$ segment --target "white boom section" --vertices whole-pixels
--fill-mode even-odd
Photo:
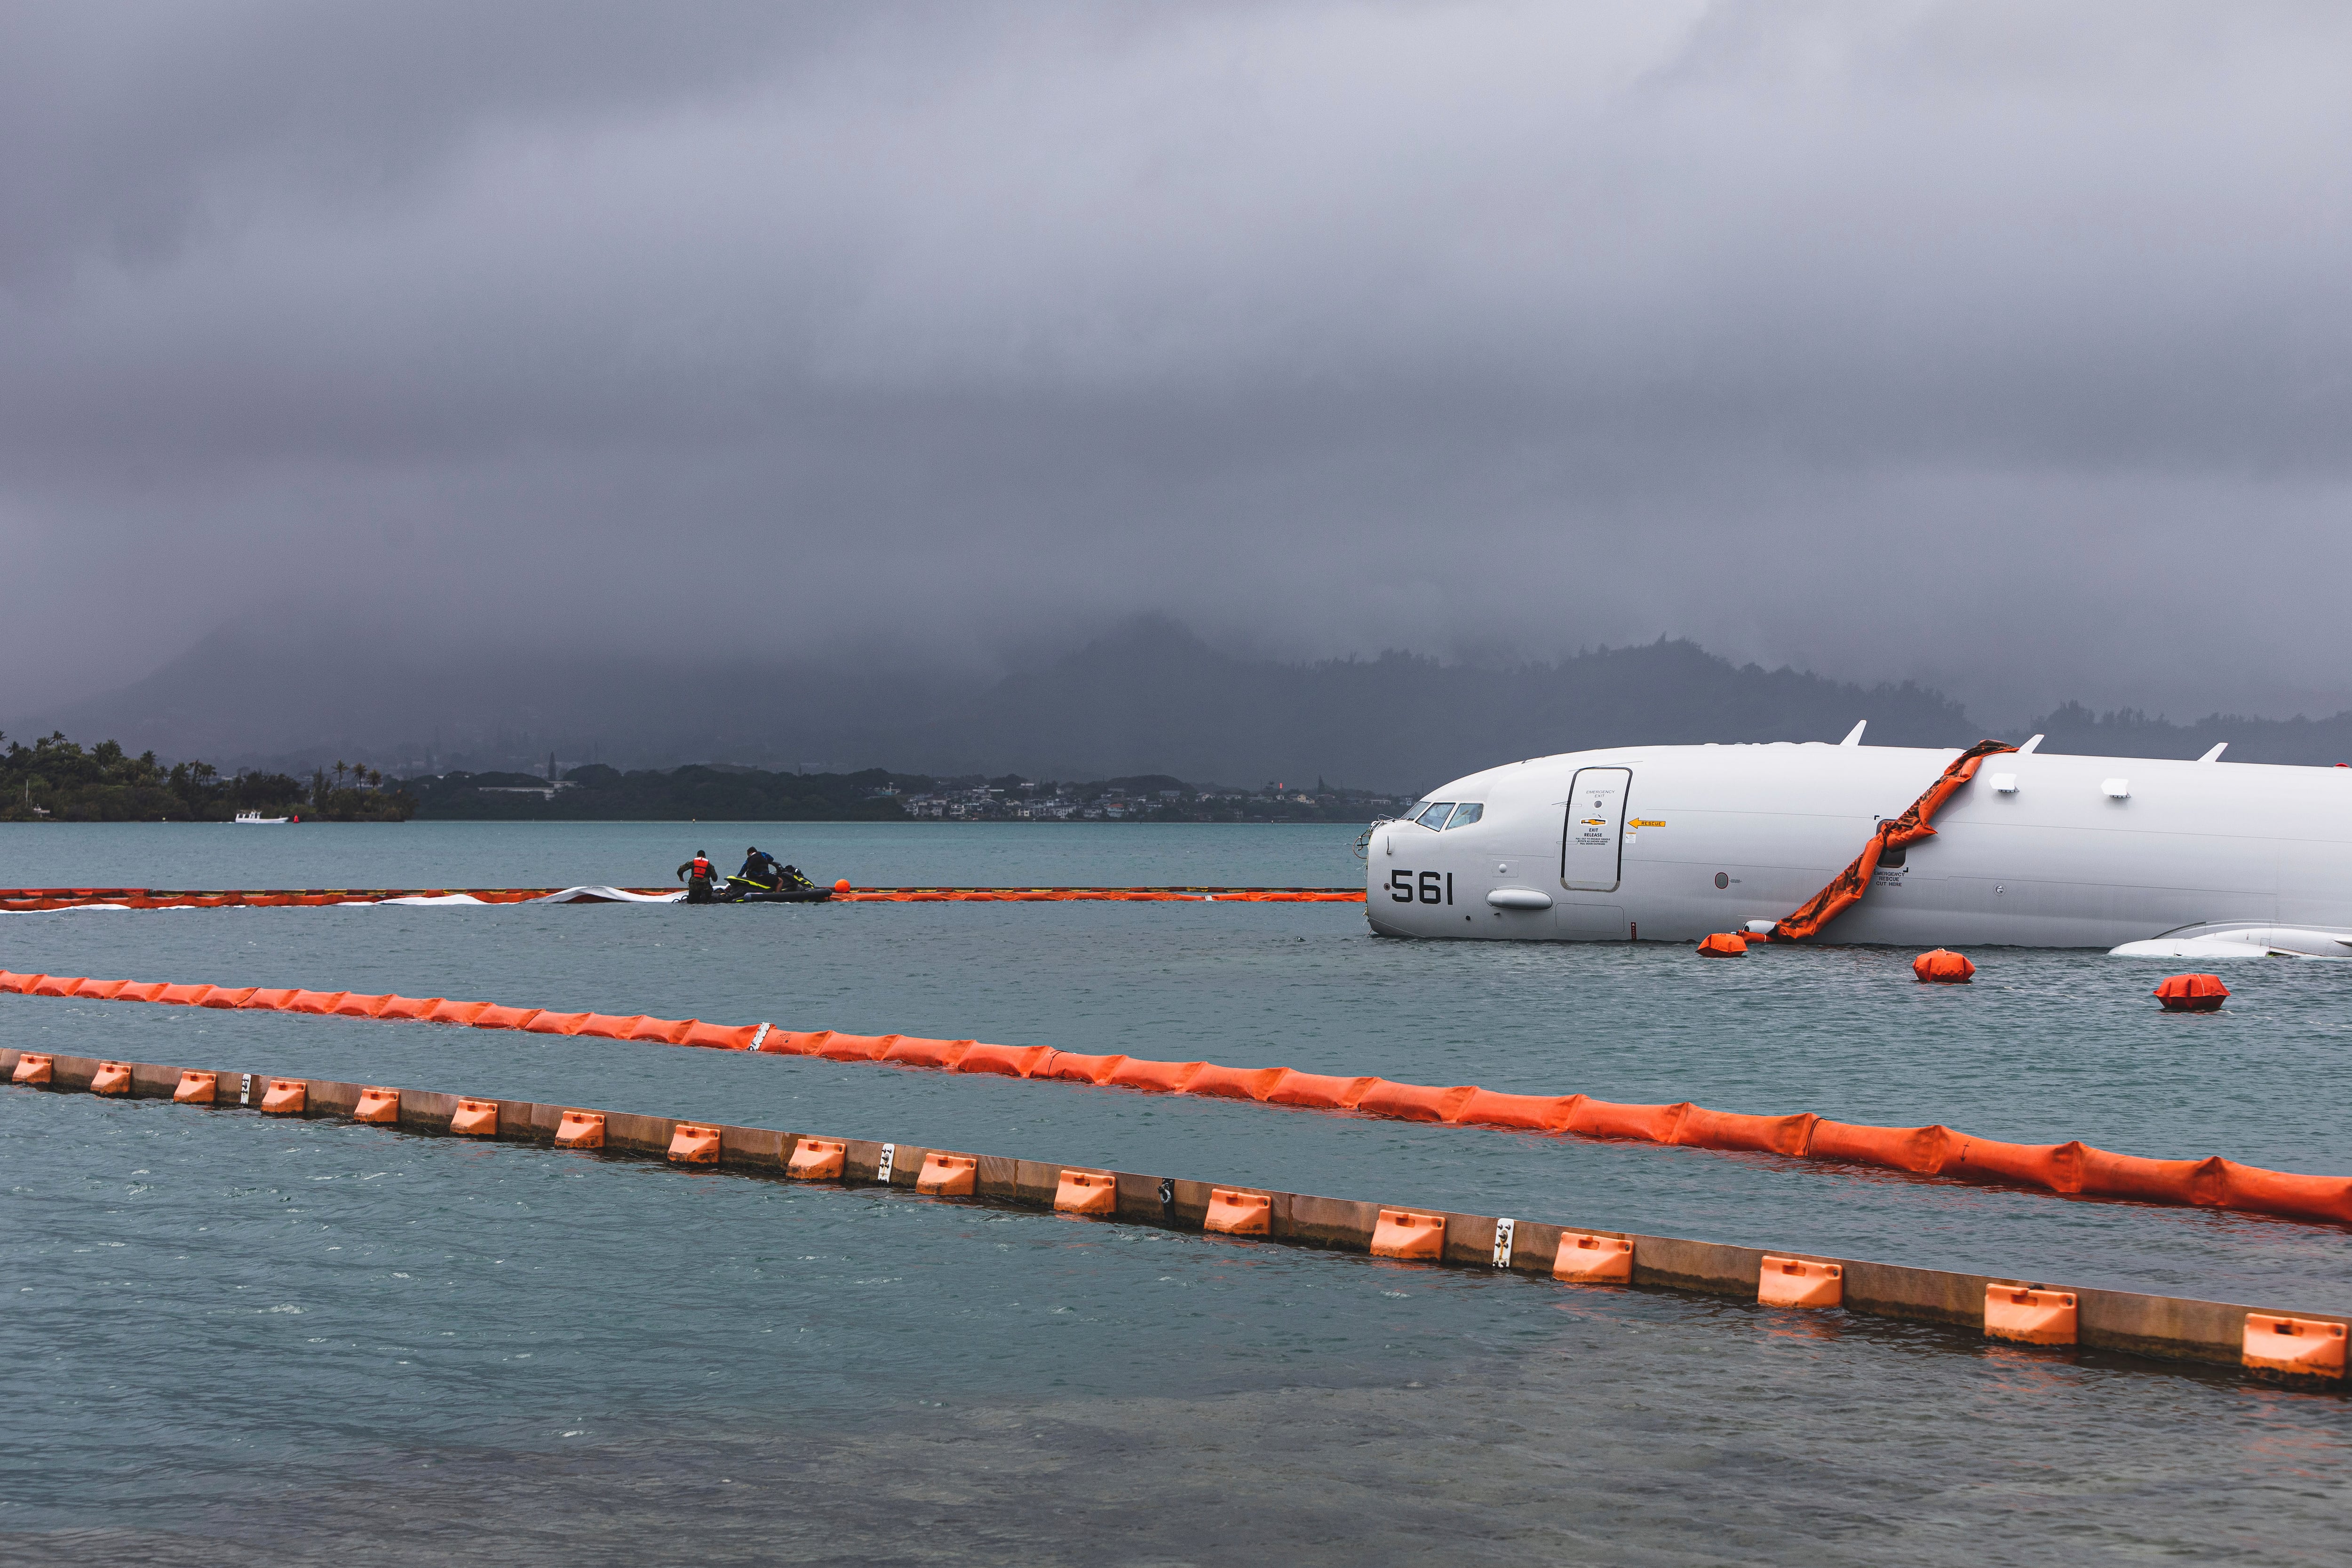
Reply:
[[[1789,915],[1858,855],[1881,819],[1900,815],[1938,777],[1958,751],[1779,742],[1768,744],[1618,748],[1535,759],[1475,773],[1431,794],[1411,818],[1378,824],[1368,841],[1367,911],[1376,931],[1401,936],[1564,941],[1693,940]],[[1934,819],[1937,836],[1889,858],[1862,901],[1833,921],[1815,941],[1911,945],[1999,944],[2106,948],[2163,937],[2189,941],[2231,931],[2237,948],[2352,957],[2352,770],[2028,753],[1992,754]]]

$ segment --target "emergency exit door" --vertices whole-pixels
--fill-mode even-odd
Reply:
[[[1622,871],[1622,846],[1632,771],[1622,767],[1587,767],[1576,772],[1566,808],[1561,871],[1562,887],[1573,890],[1612,891],[1619,888]]]

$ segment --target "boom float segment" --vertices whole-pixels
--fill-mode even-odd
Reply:
[[[2322,1224],[2352,1225],[2352,1178],[2276,1172],[2221,1158],[2159,1160],[2113,1153],[2082,1143],[2020,1145],[1975,1137],[1943,1126],[1883,1128],[1831,1121],[1809,1112],[1761,1115],[1718,1111],[1685,1102],[1659,1105],[1620,1104],[1581,1095],[1539,1096],[1304,1073],[1283,1068],[1250,1068],[905,1037],[782,1031],[770,1025],[727,1026],[689,1020],[547,1012],[443,999],[342,995],[331,1010],[316,1005],[317,993],[89,980],[0,972],[0,994],[107,999],[400,1019],[861,1062],[1246,1100],[1293,1109],[1343,1110],[1390,1119],[1543,1131],[1867,1166],[1976,1184],[2011,1185],[2063,1195],[2237,1210]],[[28,1054],[19,1072],[38,1073],[41,1057]]]
[[[2347,1325],[2351,1319],[1846,1259],[1808,1257],[1685,1238],[1580,1230],[1534,1221],[1209,1184],[1205,1182],[885,1143],[519,1101],[128,1062],[133,1099],[173,1100],[175,1086],[194,1079],[290,1086],[299,1093],[299,1117],[350,1119],[371,1092],[397,1096],[399,1131],[445,1136],[468,1104],[490,1108],[493,1138],[661,1162],[692,1147],[722,1173],[763,1176],[814,1175],[820,1165],[844,1184],[877,1184],[1153,1226],[1267,1240],[1441,1266],[1498,1269],[1582,1284],[1614,1283],[1944,1324],[2011,1342],[2061,1344],[2062,1334],[2084,1348],[2236,1366],[2318,1387],[2343,1387]],[[89,1092],[102,1063],[97,1058],[47,1055],[48,1075],[32,1087],[57,1092]],[[0,1047],[0,1068],[19,1084],[14,1069],[35,1054]],[[243,1098],[206,1103],[234,1110]]]
[[[584,889],[228,889],[197,890],[132,889],[0,889],[0,912],[36,912],[95,905],[133,909],[323,907],[345,904],[374,904],[406,899],[462,900],[482,904],[510,904],[550,899],[563,893],[586,894],[568,901],[591,903],[607,900]],[[828,901],[898,903],[954,901],[1286,902],[1363,903],[1366,898],[1361,889],[1159,886],[1130,888],[853,888],[830,893]],[[607,889],[648,898],[679,892],[677,887]]]

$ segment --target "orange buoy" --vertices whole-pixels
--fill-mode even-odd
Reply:
[[[851,890],[851,883],[845,879],[838,879],[832,889],[836,893],[845,893]]]
[[[2189,973],[2168,976],[2152,992],[2165,1010],[2203,1012],[2219,1010],[2230,993],[2218,976],[2206,973]]]
[[[1922,983],[1957,984],[1969,982],[1975,972],[1975,966],[1965,955],[1938,948],[1919,955],[1915,959],[1913,966],[1916,978]]]
[[[1697,945],[1696,952],[1700,956],[1721,957],[1744,955],[1748,950],[1747,939],[1741,933],[1709,933]]]

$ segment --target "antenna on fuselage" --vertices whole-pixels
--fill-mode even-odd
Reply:
[[[1867,725],[1867,719],[1856,723],[1839,744],[1843,747],[1858,747]]]
[[[2019,748],[2016,754],[2022,755],[2033,753],[2045,738],[2044,734],[2037,733]]]
[[[2225,742],[2214,746],[2197,760],[2200,763],[2213,763],[2218,762],[2229,742]]]

